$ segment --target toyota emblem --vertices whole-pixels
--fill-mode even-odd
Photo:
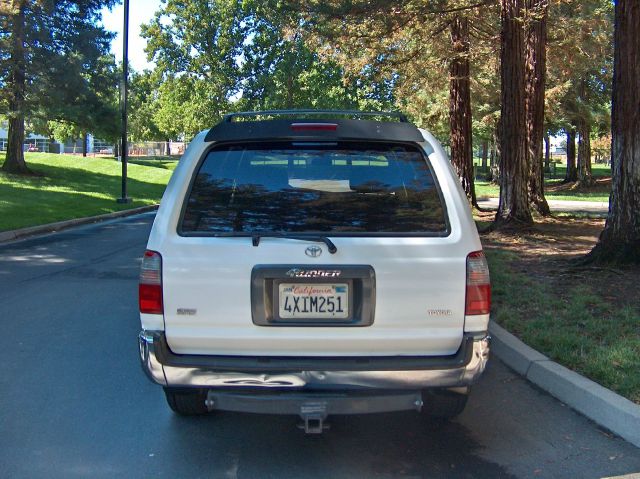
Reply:
[[[314,245],[315,246],[310,246],[305,249],[305,254],[310,257],[315,257],[313,258],[320,256],[322,253],[322,248]]]

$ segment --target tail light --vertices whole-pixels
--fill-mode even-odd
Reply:
[[[466,290],[466,296],[465,315],[485,315],[490,313],[491,303],[491,291],[489,270],[487,261],[482,251],[471,252],[467,257]]]
[[[160,254],[156,252],[147,250],[144,254],[142,261],[139,284],[139,308],[141,313],[154,314],[163,314],[162,285],[162,259]]]

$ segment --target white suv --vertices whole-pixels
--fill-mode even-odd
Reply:
[[[138,337],[143,368],[151,380],[163,386],[170,408],[183,415],[223,410],[301,415],[306,432],[321,432],[327,415],[416,409],[432,416],[453,417],[464,409],[469,387],[485,369],[489,348],[490,283],[488,269],[466,197],[444,151],[432,135],[415,127],[398,113],[302,111],[236,112],[192,141],[171,178],[158,211],[143,259],[139,288],[142,331]],[[387,121],[357,119],[373,116]]]

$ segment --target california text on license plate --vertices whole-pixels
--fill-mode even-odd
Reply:
[[[279,291],[279,317],[284,318],[329,318],[344,319],[348,318],[349,309],[348,298],[348,283],[315,284],[297,283],[281,283],[278,285]]]

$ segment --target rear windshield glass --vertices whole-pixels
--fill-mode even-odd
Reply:
[[[181,234],[261,233],[328,233],[339,234],[410,233],[443,235],[448,231],[445,212],[431,169],[425,156],[415,147],[395,144],[321,143],[289,143],[247,144],[216,148],[208,153],[196,175],[185,206],[181,226]]]

